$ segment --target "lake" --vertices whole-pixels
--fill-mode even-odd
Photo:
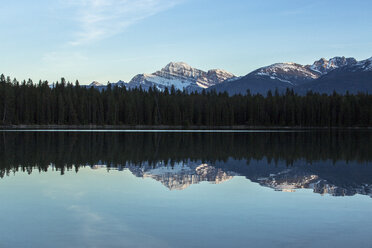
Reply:
[[[0,133],[0,247],[36,247],[178,247],[356,247],[372,247],[372,130],[277,131],[224,132],[120,131],[63,131],[5,131]]]

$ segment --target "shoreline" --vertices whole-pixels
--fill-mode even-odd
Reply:
[[[135,130],[173,130],[180,131],[184,130],[188,131],[197,130],[259,130],[327,130],[331,129],[344,130],[368,130],[372,129],[372,127],[311,127],[289,126],[246,126],[242,125],[236,126],[180,126],[158,125],[149,125],[151,126],[143,125],[1,125],[0,130],[66,130]]]

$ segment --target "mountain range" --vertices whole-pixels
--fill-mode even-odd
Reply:
[[[328,60],[323,58],[310,65],[303,65],[295,63],[278,63],[260,68],[242,77],[238,77],[233,74],[221,69],[213,69],[206,71],[194,68],[183,62],[171,62],[162,69],[151,74],[139,74],[134,77],[127,83],[123,81],[119,81],[115,83],[111,83],[112,86],[125,87],[128,89],[141,88],[145,90],[154,87],[160,90],[170,89],[173,85],[175,89],[182,90],[186,90],[189,92],[207,90],[213,90],[217,92],[226,92],[231,95],[238,94],[245,94],[249,91],[254,94],[256,93],[265,94],[270,90],[274,92],[276,90],[280,93],[284,92],[289,88],[300,94],[305,94],[309,91],[330,94],[335,91],[339,94],[365,92],[372,92],[372,57],[366,60],[358,61],[353,58],[335,57]],[[103,91],[107,86],[93,81],[88,87],[93,87]]]

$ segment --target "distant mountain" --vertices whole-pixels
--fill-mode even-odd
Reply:
[[[94,81],[88,85],[84,85],[81,87],[92,88],[92,87],[100,91],[104,90],[108,87],[107,86],[100,83],[96,81]]]
[[[105,90],[107,89],[108,85],[109,84],[105,85],[104,85],[96,81],[94,81],[88,85],[84,85],[81,87],[92,88],[92,87],[100,91]],[[111,87],[113,87],[117,86],[121,88],[124,87],[126,87],[127,83],[124,83],[126,82],[119,80],[121,81],[119,81],[115,83],[110,83]]]
[[[309,91],[331,94],[334,90],[339,93],[344,94],[348,91],[350,93],[367,92],[372,93],[372,58],[366,60],[346,65],[333,70],[325,74],[316,80],[306,83],[295,88],[296,92],[303,94]]]
[[[289,88],[300,94],[304,94],[309,91],[331,94],[334,91],[343,94],[347,92],[353,93],[362,92],[372,92],[372,68],[371,64],[372,58],[358,62],[355,58],[335,57],[328,60],[323,58],[310,65],[303,65],[295,63],[278,63],[260,68],[242,77],[237,77],[231,73],[220,69],[216,69],[205,71],[194,68],[183,62],[172,62],[168,64],[162,69],[151,74],[139,74],[132,78],[129,83],[122,81],[111,83],[111,86],[125,87],[128,89],[141,88],[145,90],[154,87],[160,90],[169,89],[173,86],[177,89],[191,91],[200,91],[204,89],[213,90],[217,92],[227,92],[231,95],[236,94],[246,94],[248,90],[253,94],[259,93],[265,95],[269,90],[273,91],[277,90],[282,93]],[[107,89],[107,85],[103,85],[97,82],[92,82],[88,87],[93,87],[99,90]]]
[[[102,84],[96,81],[94,81],[88,86],[91,87],[97,87],[104,86]]]
[[[315,62],[311,65],[302,65],[294,63],[279,63],[264,67],[254,71],[243,77],[232,82],[226,81],[218,85],[209,88],[218,92],[228,92],[230,95],[235,94],[245,94],[249,89],[251,93],[266,94],[269,90],[283,92],[288,88],[292,88],[299,93],[304,93],[309,90],[324,93],[331,93],[335,90],[340,93],[345,93],[348,89],[350,92],[367,91],[371,86],[372,82],[372,78],[367,71],[359,68],[364,67],[368,68],[368,60],[358,62],[354,58],[336,57],[328,60],[323,58]]]
[[[254,94],[259,93],[266,94],[268,90],[273,90],[278,89],[280,93],[284,91],[288,88],[292,88],[296,86],[313,80],[319,77],[320,73],[313,71],[308,67],[293,63],[279,63],[260,68],[239,79],[232,81],[226,81],[218,85],[210,87],[211,90],[215,90],[218,92],[222,92],[226,91],[230,94],[245,94],[248,90]]]
[[[299,64],[293,63],[278,63],[265,67],[261,68],[249,74],[250,75],[263,78],[263,79],[278,80],[285,83],[289,86],[295,86],[303,83],[309,81],[311,81],[319,77],[319,73],[315,71],[311,70],[309,66],[304,66]]]
[[[270,90],[275,91],[277,88],[279,92],[284,92],[287,88],[291,88],[304,83],[312,81],[320,76],[320,73],[312,70],[309,67],[294,63],[278,63],[272,65],[260,68],[239,79],[232,81],[226,81],[218,85],[210,87],[210,90],[214,90],[218,92],[227,92],[231,95],[238,94],[245,94],[249,90],[253,94],[259,93],[262,94],[266,94]]]
[[[248,90],[253,94],[260,93],[265,95],[269,89],[273,90],[277,89],[281,92],[285,91],[285,89],[294,87],[290,84],[288,82],[284,82],[278,79],[264,78],[260,76],[254,75],[248,75],[237,80],[231,81],[226,81],[218,85],[210,87],[208,90],[214,90],[217,92],[226,92],[230,95],[239,94],[246,94]]]
[[[121,87],[126,87],[126,85],[127,83],[121,80],[115,83],[111,83],[111,86],[114,87],[116,86]]]
[[[344,66],[348,66],[353,65],[357,63],[356,59],[352,58],[338,57],[334,57],[333,59],[327,60],[323,58],[319,60],[314,62],[312,66],[307,66],[312,70],[321,74],[322,75],[326,74],[333,70]]]
[[[238,160],[230,159],[222,162],[216,162],[213,166],[224,171],[228,170],[231,173],[245,177],[251,181],[258,183],[262,186],[271,188],[278,191],[287,191],[291,192],[300,189],[313,189],[313,193],[328,194],[335,196],[352,196],[358,194],[372,196],[372,187],[370,175],[372,168],[363,164],[359,164],[354,161],[338,161],[331,165],[326,163],[325,160],[314,161],[310,164],[304,161],[297,161],[291,166],[283,162],[273,163],[264,159],[255,161],[249,161],[249,167],[246,160]]]
[[[171,62],[159,71],[151,74],[139,74],[134,77],[126,86],[129,88],[136,88],[141,87],[144,89],[148,89],[151,87],[155,86],[159,89],[171,88],[173,86],[177,89],[181,90],[185,89],[191,91],[198,91],[202,89],[205,89],[218,84],[229,79],[236,77],[232,74],[223,70],[215,69],[207,72],[197,69],[193,68],[187,64],[182,62],[176,62],[178,63]]]
[[[273,91],[277,90],[282,93],[288,88],[293,89],[299,93],[305,93],[310,90],[323,93],[331,93],[335,90],[340,93],[345,93],[348,89],[350,92],[367,91],[371,86],[371,77],[365,74],[361,75],[357,68],[364,65],[365,61],[357,62],[355,58],[335,57],[328,60],[323,58],[315,62],[311,65],[302,65],[294,63],[279,63],[264,67],[258,69],[241,78],[231,82],[227,81],[215,86],[210,87],[210,90],[214,90],[218,92],[227,92],[231,95],[236,94],[245,94],[248,90],[254,94],[259,93],[265,95],[269,90]],[[354,68],[348,71],[349,75],[345,78],[346,74],[341,72],[346,68]],[[342,84],[337,82],[346,81]],[[359,80],[360,76],[364,79]],[[326,75],[334,75],[329,77]]]

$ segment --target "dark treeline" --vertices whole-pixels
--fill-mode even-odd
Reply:
[[[372,139],[372,132],[367,131],[351,132],[323,132],[237,133],[85,133],[63,132],[6,132],[0,133],[0,177],[19,170],[31,173],[33,169],[41,171],[47,171],[51,165],[62,173],[66,170],[74,170],[78,171],[80,166],[92,166],[98,164],[104,164],[110,167],[123,168],[128,165],[140,166],[145,164],[154,166],[158,163],[172,165],[179,162],[190,162],[211,163],[224,162],[229,159],[240,160],[245,160],[248,167],[251,161],[267,160],[266,164],[276,164],[280,162],[292,166],[300,163],[306,165],[321,161],[342,161],[346,162],[351,161],[370,163],[372,159],[372,147],[370,143]]]
[[[339,95],[335,93],[329,96],[310,92],[305,96],[296,95],[291,89],[284,94],[279,94],[275,92],[268,92],[267,96],[249,94],[230,96],[226,93],[205,92],[199,93],[189,93],[172,88],[161,92],[152,87],[148,92],[140,89],[129,90],[117,87],[109,87],[101,92],[93,88],[80,87],[78,81],[74,84],[67,82],[63,79],[50,87],[46,81],[35,84],[30,80],[21,82],[0,76],[0,125],[17,125],[21,124],[38,125],[154,125],[181,126],[231,126],[235,125],[258,126],[292,126],[311,127],[372,126],[372,95],[362,93],[355,95]]]

